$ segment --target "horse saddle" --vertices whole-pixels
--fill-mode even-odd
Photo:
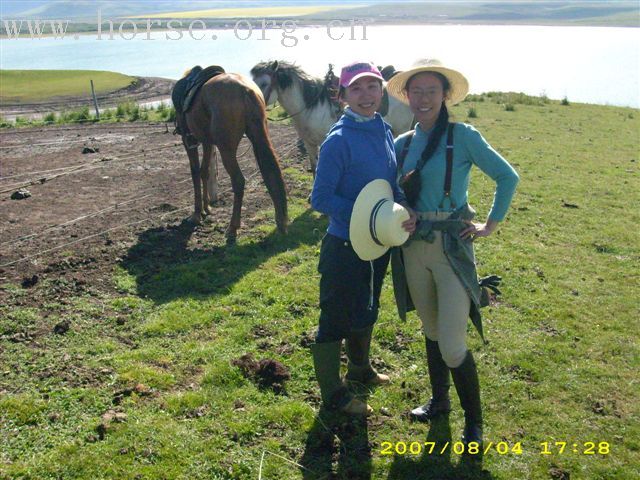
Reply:
[[[220,74],[225,73],[225,70],[221,67],[215,65],[204,68],[197,66],[192,69],[187,76],[177,81],[172,91],[172,99],[177,114],[183,114],[187,112],[200,88],[210,79]]]
[[[402,72],[395,70],[395,67],[392,65],[388,65],[383,68],[379,67],[378,67],[382,76],[383,76],[384,80],[388,82],[391,78],[392,78],[397,74]]]

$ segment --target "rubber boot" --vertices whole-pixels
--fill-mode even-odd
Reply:
[[[467,351],[466,357],[461,365],[456,368],[451,368],[451,373],[465,416],[465,425],[463,434],[461,440],[466,445],[470,442],[475,442],[482,444],[483,439],[482,422],[483,424],[480,397],[480,390],[477,369],[474,359],[470,351]]]
[[[371,385],[380,385],[387,384],[391,381],[387,375],[377,373],[371,365],[369,355],[373,326],[363,329],[351,332],[350,336],[346,339],[346,351],[349,362],[346,376],[346,380]]]
[[[425,336],[427,363],[432,391],[432,397],[425,405],[417,407],[410,412],[410,418],[417,421],[423,422],[427,422],[440,415],[449,413],[451,409],[451,404],[449,394],[449,389],[451,384],[449,374],[450,370],[444,361],[440,351],[438,342],[430,340]]]
[[[340,378],[340,362],[341,340],[336,342],[316,343],[311,346],[316,377],[320,387],[321,395],[324,405],[329,409],[338,409],[348,414],[361,415],[369,415],[373,410],[365,403],[357,399],[351,395],[343,384]]]

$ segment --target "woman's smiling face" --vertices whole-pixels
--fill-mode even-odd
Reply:
[[[424,129],[429,129],[434,125],[438,118],[443,103],[446,97],[442,82],[438,76],[429,72],[425,72],[417,74],[411,78],[407,84],[407,95],[411,111]]]
[[[360,78],[345,88],[343,99],[355,113],[368,117],[373,116],[379,107],[382,99],[383,93],[381,81],[374,77],[366,76]]]

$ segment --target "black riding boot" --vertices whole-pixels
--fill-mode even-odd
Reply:
[[[461,440],[465,444],[472,442],[477,442],[482,445],[483,434],[482,427],[482,414],[479,383],[476,365],[471,352],[467,351],[465,359],[459,367],[451,369],[452,378],[460,400],[461,405],[465,413],[465,425],[463,435]]]
[[[438,342],[430,340],[425,335],[427,360],[428,369],[432,391],[432,396],[428,403],[412,410],[409,417],[416,421],[426,422],[442,414],[450,413],[451,407],[449,395],[450,382],[449,369],[443,359],[440,351]]]

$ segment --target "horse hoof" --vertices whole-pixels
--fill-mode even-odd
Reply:
[[[200,225],[202,222],[202,215],[198,213],[194,213],[189,217],[189,221],[194,224],[196,225]]]
[[[288,231],[288,222],[283,222],[285,223],[277,223],[277,229],[279,233],[286,235]]]

